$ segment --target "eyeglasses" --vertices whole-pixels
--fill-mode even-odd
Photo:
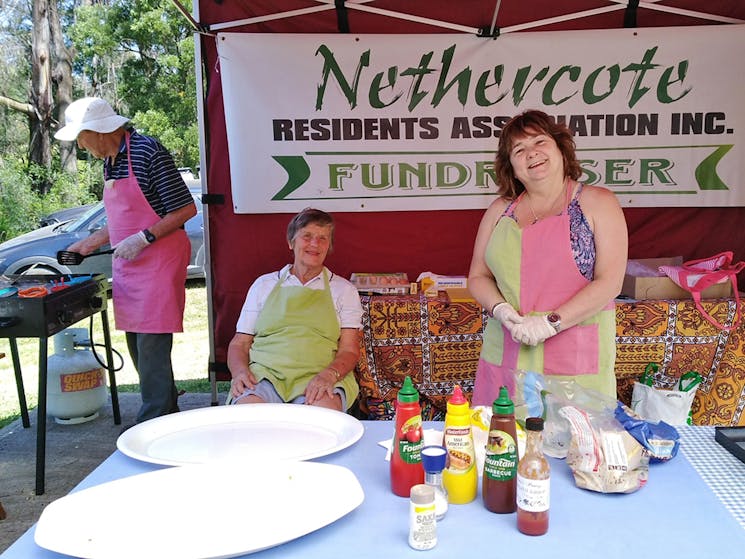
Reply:
[[[304,233],[296,236],[296,239],[300,239],[306,243],[310,243],[314,241],[319,244],[326,244],[330,243],[330,236],[326,234],[315,234],[308,232]]]

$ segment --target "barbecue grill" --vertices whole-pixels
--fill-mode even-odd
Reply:
[[[97,313],[101,315],[114,421],[118,425],[121,421],[113,361],[107,310],[107,298],[108,282],[103,274],[89,275],[23,275],[0,276],[0,338],[8,338],[12,357],[23,427],[30,428],[30,423],[16,338],[39,338],[38,406],[37,413],[36,495],[44,494],[45,472],[48,338],[76,323]]]

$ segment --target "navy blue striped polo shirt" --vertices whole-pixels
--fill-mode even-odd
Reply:
[[[162,144],[154,138],[137,133],[134,129],[130,129],[130,148],[133,171],[141,189],[147,200],[155,212],[161,217],[188,204],[193,203],[193,199],[187,187],[170,154]],[[110,158],[106,159],[104,165],[104,175],[106,179],[121,179],[129,176],[126,143],[123,137],[121,148],[112,165]]]

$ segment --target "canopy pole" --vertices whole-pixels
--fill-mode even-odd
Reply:
[[[172,3],[177,9],[188,21],[193,30],[198,33],[201,34],[214,36],[214,34],[208,33],[206,27],[195,20],[184,6],[180,2],[179,0],[171,0]]]
[[[498,15],[501,5],[501,0],[496,0],[496,3],[490,27],[485,26],[479,29],[478,37],[487,37],[495,39],[500,35],[501,31],[496,24]]]
[[[562,16],[558,16],[511,26],[505,28],[501,28],[501,33],[514,32],[530,29],[577,19],[620,10],[625,8],[627,0],[623,0],[623,5],[610,6],[568,14]]]
[[[693,18],[713,21],[721,23],[736,24],[740,24],[745,23],[745,20],[696,11],[664,5],[656,5],[661,0],[636,0],[638,7],[646,9],[664,12]],[[627,0],[609,0],[607,1],[625,5],[627,4]]]
[[[624,16],[624,28],[637,28],[637,16],[639,4],[639,0],[629,0]]]
[[[288,19],[294,17],[331,10],[335,8],[334,4],[335,0],[330,0],[331,3],[326,3],[323,5],[265,15],[248,18],[227,22],[217,23],[210,25],[210,29],[214,31],[235,27],[247,25],[251,25],[268,21],[283,19]],[[357,2],[362,3],[376,1],[374,0],[354,0]]]
[[[489,36],[495,37],[496,24],[498,15],[501,5],[501,0],[497,0],[490,28]]]
[[[348,11],[345,4],[345,0],[335,0],[335,7],[337,15],[337,25],[340,33],[347,34],[350,32],[348,15]]]
[[[446,22],[409,14],[352,3],[346,5],[348,8],[375,14],[433,26],[440,27],[456,31],[477,35],[479,34],[479,29],[450,22]],[[319,2],[332,2],[335,0],[315,0]]]

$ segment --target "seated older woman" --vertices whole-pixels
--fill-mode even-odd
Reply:
[[[232,375],[231,394],[233,404],[290,402],[319,406],[343,411],[352,405],[360,391],[352,372],[359,358],[359,332],[361,328],[362,308],[356,288],[347,280],[329,271],[323,264],[333,246],[334,224],[331,215],[316,209],[305,209],[290,220],[287,231],[287,241],[295,260],[280,270],[259,277],[250,288],[237,323],[237,331],[228,347],[228,365]]]

